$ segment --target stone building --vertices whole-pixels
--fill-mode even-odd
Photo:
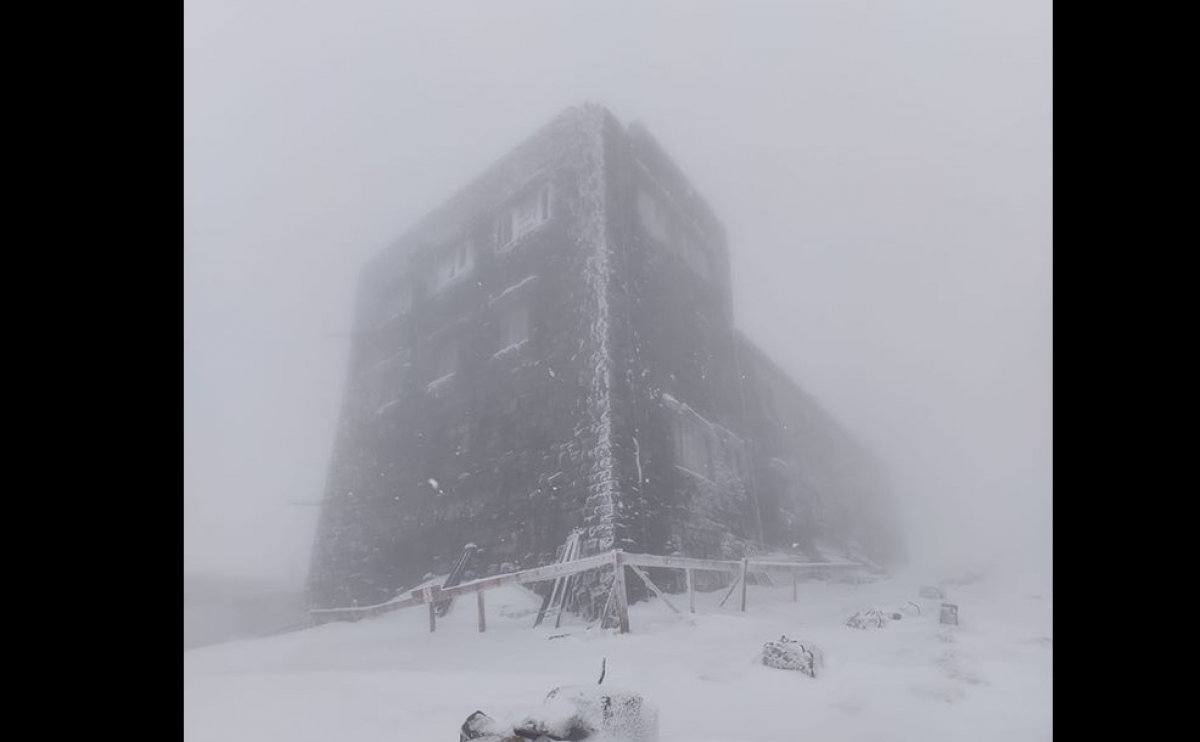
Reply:
[[[430,574],[443,574],[468,541],[481,547],[478,574],[548,562],[573,529],[581,528],[584,555],[613,549],[720,559],[779,549],[815,550],[819,544],[856,544],[861,552],[885,561],[896,549],[887,518],[886,480],[877,463],[734,326],[726,234],[713,212],[644,128],[622,125],[604,108],[587,104],[562,113],[371,261],[361,275],[347,387],[317,533],[309,590],[312,604],[329,607],[379,603]]]

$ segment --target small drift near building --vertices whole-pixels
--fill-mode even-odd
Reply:
[[[446,574],[467,542],[480,547],[473,570],[477,576],[550,562],[573,529],[582,529],[581,556],[613,550],[724,559],[781,551],[814,555],[833,546],[881,562],[894,558],[898,550],[884,473],[878,463],[734,326],[726,237],[713,212],[644,129],[623,126],[604,108],[587,104],[562,113],[370,262],[360,281],[348,380],[314,550],[308,597],[315,608],[382,603],[431,574]]]

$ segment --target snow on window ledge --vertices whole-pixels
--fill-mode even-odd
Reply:
[[[444,386],[456,375],[455,372],[451,372],[428,383],[426,388],[428,392],[437,392],[440,388]]]
[[[515,343],[506,346],[495,352],[491,357],[493,359],[497,359],[514,353],[528,343],[528,337]]]
[[[675,468],[707,483],[715,486],[716,484],[713,480],[706,476],[679,464],[674,464]]]
[[[374,415],[379,416],[385,414],[389,410],[399,404],[400,400],[396,399],[384,403],[375,409]]]
[[[532,274],[523,279],[519,282],[505,289],[493,298],[489,300],[489,304],[494,304],[505,300],[516,292],[520,291],[538,279],[538,274]]]

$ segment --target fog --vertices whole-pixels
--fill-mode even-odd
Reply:
[[[765,2],[458,2],[189,0],[185,3],[184,570],[261,577],[299,585],[305,573],[346,371],[354,284],[363,262],[564,108],[584,102],[604,103],[623,123],[642,121],[711,205],[728,230],[737,324],[888,464],[905,516],[914,560],[951,566],[996,564],[1050,571],[1052,385],[1051,11],[1049,2],[941,0],[907,3],[838,0]]]

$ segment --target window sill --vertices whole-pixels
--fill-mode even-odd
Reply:
[[[426,387],[427,392],[436,393],[443,387],[447,385],[455,376],[456,372],[451,372],[428,383]]]
[[[373,414],[377,417],[382,416],[392,409],[399,405],[400,399],[394,399],[382,404],[376,408]]]
[[[498,359],[516,353],[529,342],[528,337],[516,343],[508,345],[495,352],[491,357],[491,359]]]
[[[716,486],[716,484],[713,480],[706,476],[681,465],[675,464],[675,468],[690,475],[695,478],[712,485]]]

